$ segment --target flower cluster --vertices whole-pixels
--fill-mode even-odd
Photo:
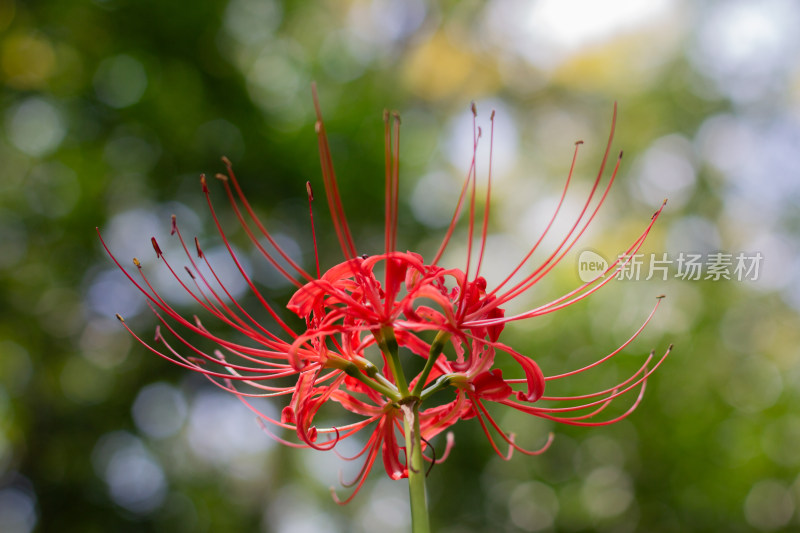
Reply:
[[[548,303],[514,316],[506,316],[503,306],[541,281],[573,247],[594,218],[607,195],[619,168],[619,158],[605,186],[601,185],[612,142],[616,109],[605,153],[590,194],[566,236],[539,266],[527,266],[559,214],[571,180],[580,143],[576,147],[562,196],[540,238],[498,286],[490,289],[480,273],[485,250],[491,189],[491,169],[482,220],[476,216],[476,177],[474,156],[451,221],[437,254],[428,262],[418,253],[397,251],[399,117],[385,113],[385,250],[375,255],[358,255],[343,209],[325,130],[315,93],[316,126],[324,186],[333,225],[345,259],[321,274],[317,258],[315,275],[306,271],[284,252],[250,206],[226,158],[227,175],[218,175],[240,225],[263,256],[297,288],[286,307],[304,321],[305,328],[297,332],[264,297],[238,259],[214,210],[205,177],[201,178],[203,192],[222,240],[250,290],[276,326],[268,329],[232,297],[195,238],[193,254],[173,215],[172,230],[186,253],[186,277],[177,273],[153,237],[152,244],[158,258],[205,313],[248,342],[236,341],[211,331],[198,317],[187,318],[160,296],[137,259],[133,259],[139,278],[121,266],[110,250],[109,255],[148,300],[160,323],[153,344],[142,339],[118,316],[123,325],[150,351],[176,364],[204,375],[214,384],[236,395],[257,414],[263,429],[285,445],[331,450],[341,441],[370,428],[363,447],[355,456],[363,465],[353,482],[345,484],[355,488],[345,502],[357,493],[380,454],[387,474],[394,480],[409,476],[408,432],[416,430],[431,463],[445,460],[454,440],[449,433],[443,456],[433,455],[430,440],[460,420],[476,418],[496,453],[509,458],[513,450],[536,455],[549,447],[552,434],[539,449],[524,449],[495,421],[486,406],[490,402],[553,421],[584,426],[610,424],[630,414],[640,402],[647,378],[670,352],[654,360],[653,354],[628,378],[607,389],[572,397],[546,397],[546,383],[593,369],[626,348],[651,319],[660,299],[639,329],[623,345],[584,368],[546,377],[535,361],[499,340],[506,324],[555,312],[588,296],[613,279],[625,259],[637,253],[664,206],[656,212],[638,239],[601,276]],[[464,268],[448,268],[439,264],[463,213],[467,219],[467,258]],[[319,409],[333,403],[355,416],[353,421],[333,427],[317,427]],[[259,411],[250,399],[256,397],[284,397],[285,401],[279,420]],[[624,413],[609,417],[600,416],[613,400],[631,391],[638,396]],[[496,357],[506,357],[519,368],[517,377],[507,378],[495,364]],[[217,348],[205,352],[196,339],[211,341]],[[293,431],[297,438],[290,441],[278,435],[281,429]],[[313,235],[312,188],[307,184]],[[277,252],[271,252],[261,243],[265,238]],[[482,132],[475,128],[474,150]],[[501,450],[498,439],[506,442],[507,451]],[[408,361],[419,357],[415,366]]]

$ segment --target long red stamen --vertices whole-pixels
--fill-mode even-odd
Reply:
[[[258,324],[243,309],[221,284],[223,290],[234,303],[259,329],[265,333],[268,337],[263,337],[245,323],[225,305],[228,314],[219,313],[214,306],[204,304],[179,278],[164,255],[160,254],[159,258],[177,281],[198,303],[228,326],[232,327],[269,347],[279,349],[286,346],[286,342],[282,340]],[[190,323],[184,319],[160,296],[147,277],[143,269],[139,266],[139,273],[150,292],[158,301],[152,300],[157,307],[168,314],[172,318],[185,325]],[[220,298],[218,303],[224,304]],[[197,328],[193,324],[192,329]]]
[[[527,312],[513,316],[487,320],[478,320],[467,322],[464,326],[500,324],[547,314],[569,306],[587,297],[615,279],[615,276],[605,276],[617,267],[621,261],[619,257],[605,270],[603,274],[595,279],[585,283],[572,291],[544,305]],[[628,262],[631,256],[636,254],[643,244],[658,217],[665,206],[666,201],[653,216],[650,223],[641,235],[621,257],[627,258],[620,267]],[[490,306],[497,305],[495,301]]]
[[[478,405],[482,413],[502,438],[506,441],[510,448],[509,449],[508,458],[511,458],[512,450],[516,450],[526,455],[533,456],[541,455],[543,453],[550,447],[554,439],[554,435],[552,432],[548,434],[548,438],[544,445],[539,448],[534,450],[530,450],[523,448],[516,443],[512,435],[507,435],[499,426],[483,404],[482,402],[478,401]]]
[[[250,277],[245,271],[224,232],[212,203],[206,182],[205,176],[201,176],[201,181],[204,195],[205,195],[208,207],[221,238],[229,254],[241,275],[254,295],[269,314],[289,335],[296,338],[297,335],[280,317],[269,304],[254,284]]]
[[[390,252],[397,250],[397,236],[398,222],[399,200],[399,157],[400,125],[401,123],[399,114],[392,112],[393,120],[393,125],[394,141],[392,151],[392,180],[391,189],[392,207],[391,230],[391,241]]]
[[[455,229],[456,224],[460,217],[464,202],[475,167],[476,161],[474,151],[473,156],[463,184],[459,196],[457,203],[444,237],[436,254],[430,264],[437,265],[445,251]]]
[[[230,202],[238,219],[253,243],[271,264],[294,285],[299,286],[299,282],[294,279],[264,248],[258,240],[252,233],[242,216],[231,190],[228,181],[232,183],[240,200],[251,219],[259,230],[278,253],[299,275],[307,280],[312,280],[311,276],[301,267],[280,247],[255,213],[243,192],[233,171],[232,163],[224,156],[222,160],[227,168],[227,178],[219,173],[215,176],[223,182]]]
[[[502,282],[494,289],[489,294],[494,295],[513,278],[527,262],[539,246],[549,232],[557,217],[564,202],[573,174],[577,159],[579,148],[583,141],[576,141],[572,160],[568,174],[558,202],[555,209],[544,230],[537,241],[531,248],[522,260]]]
[[[313,192],[310,182],[306,180],[306,187],[308,199],[309,211],[309,216],[311,227],[312,238],[314,251],[317,279],[321,277],[319,257],[316,233],[315,231],[313,213],[313,208],[312,204],[314,199]]]
[[[395,249],[392,246],[392,204],[393,206],[392,195],[393,191],[392,184],[392,175],[393,161],[391,128],[389,111],[385,109],[383,114],[384,128],[385,181],[384,192],[385,213],[384,230],[385,254],[388,254]]]
[[[593,368],[602,364],[610,359],[627,347],[634,339],[636,339],[648,324],[655,314],[664,296],[657,297],[656,303],[648,316],[638,329],[634,333],[631,337],[615,350],[604,357],[594,362],[579,369],[556,375],[544,378],[549,381],[571,376]]]
[[[488,167],[487,188],[485,201],[481,239],[481,244],[474,279],[477,279],[480,274],[487,239],[491,197],[492,173],[493,151],[494,127],[495,111],[493,110],[490,116],[490,133],[489,152]]]
[[[482,429],[495,453],[504,460],[510,460],[513,454],[514,447],[510,445],[508,451],[505,455],[500,451],[483,418],[485,416],[489,418],[488,413],[480,401],[475,395],[469,394],[469,397],[473,404],[473,409]]]
[[[237,325],[237,329],[248,335],[252,335],[263,342],[262,334],[272,341],[283,343],[281,339],[267,329],[248,313],[225,288],[210,266],[196,239],[195,244],[198,256],[203,258],[206,264],[225,293],[238,309],[260,333],[258,333],[225,303],[221,296],[216,292],[196,263],[185,242],[174,214],[172,220],[172,234],[176,234],[191,265],[194,270],[194,274],[187,266],[186,270],[192,279],[199,293],[203,298],[202,302],[197,299],[192,292],[186,289],[202,307],[227,324],[232,325],[231,319]],[[210,294],[214,297],[216,305],[210,300],[198,283],[195,275],[199,277]],[[183,287],[183,282],[173,273]],[[168,269],[172,272],[171,267],[167,264]]]
[[[563,412],[576,411],[599,405],[603,405],[607,402],[625,394],[640,385],[644,388],[646,381],[667,358],[674,346],[670,345],[666,351],[659,359],[652,368],[647,369],[641,377],[629,384],[630,380],[642,373],[642,369],[638,370],[633,376],[613,389],[610,395],[600,400],[577,406],[561,408],[544,408],[533,406],[526,406],[505,401],[503,403],[511,406],[518,410],[560,422],[576,425],[594,426],[611,424],[624,418],[631,414],[640,402],[644,391],[642,390],[633,406],[620,416],[613,419],[599,422],[577,422],[575,421],[586,417],[577,417],[573,419],[556,417],[546,413],[551,412]],[[642,367],[646,368],[654,354],[651,355]],[[577,400],[582,397],[572,397]],[[588,397],[592,395],[584,395]]]
[[[605,200],[617,174],[622,155],[620,152],[614,171],[597,205],[576,236],[555,261],[553,260],[567,243],[580,224],[586,213],[602,178],[610,152],[615,130],[617,114],[617,107],[615,102],[611,126],[606,148],[595,181],[588,197],[582,209],[570,230],[556,249],[539,268],[509,290],[498,297],[497,306],[524,292],[550,271],[573,246],[586,230]]]
[[[146,290],[140,283],[136,281],[128,271],[123,267],[112,253],[103,239],[98,228],[97,233],[102,245],[111,259],[135,287],[156,307],[164,312],[171,318],[183,326],[202,336],[206,336],[205,333],[183,317],[163,300],[153,288],[142,272],[143,278],[147,287],[149,287],[150,291]],[[161,252],[156,243],[154,247],[158,248],[159,257],[161,257]],[[209,340],[221,340],[211,336]]]
[[[465,311],[465,306],[462,305],[468,289],[473,244],[475,215],[475,210],[477,182],[477,152],[478,144],[481,134],[481,129],[476,125],[477,117],[477,112],[476,105],[473,101],[471,108],[473,115],[473,163],[471,167],[472,172],[468,179],[470,182],[470,190],[466,262],[463,279],[461,283],[459,299],[458,305],[459,309],[459,319],[463,318]]]
[[[317,96],[316,85],[312,83],[312,94],[317,120],[315,127],[317,134],[323,178],[332,220],[342,251],[346,259],[351,259],[357,256],[355,245],[350,232],[339,191],[328,141]]]

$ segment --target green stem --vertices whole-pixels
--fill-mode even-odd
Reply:
[[[362,364],[368,375],[363,374],[360,367],[356,363],[337,357],[329,357],[326,363],[326,367],[331,368],[336,368],[342,370],[348,375],[357,379],[364,384],[395,402],[402,398],[394,385],[383,377],[372,364],[366,361]]]
[[[454,383],[457,379],[454,374],[446,374],[441,376],[428,387],[421,392],[420,397],[421,401],[425,401],[427,399],[436,392]]]
[[[386,357],[387,362],[395,380],[397,388],[403,397],[407,397],[410,393],[406,379],[400,362],[398,344],[393,330],[391,326],[383,326],[378,330],[372,332],[379,347]]]
[[[404,427],[408,473],[409,489],[412,524],[412,533],[430,533],[430,528],[425,487],[425,471],[422,453],[419,413],[419,398],[412,396],[405,399],[400,406],[404,414]]]
[[[449,332],[443,331],[439,331],[439,332],[432,343],[426,363],[418,378],[414,388],[411,394],[415,396],[421,396],[426,381],[439,355],[443,352],[445,344],[449,339],[451,335]]]

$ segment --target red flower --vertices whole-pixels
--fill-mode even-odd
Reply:
[[[619,260],[610,265],[603,275],[552,301],[518,315],[506,316],[503,306],[541,281],[577,243],[605,200],[619,167],[619,158],[605,187],[600,186],[612,142],[616,110],[604,157],[590,193],[567,235],[542,263],[533,269],[527,265],[555,221],[567,192],[578,151],[577,142],[570,171],[559,202],[541,236],[501,284],[490,290],[480,273],[486,244],[490,191],[488,187],[478,253],[471,249],[476,226],[476,180],[474,158],[449,226],[437,254],[427,263],[419,253],[397,251],[399,119],[386,114],[385,248],[381,254],[358,256],[345,216],[326,135],[315,93],[316,125],[326,195],[344,261],[321,274],[318,261],[315,275],[304,270],[280,248],[249,205],[226,158],[227,176],[218,175],[241,226],[266,259],[297,287],[286,307],[306,322],[302,332],[290,327],[262,295],[237,258],[214,211],[205,178],[201,178],[202,188],[221,238],[254,296],[276,325],[268,329],[232,297],[195,240],[196,258],[192,255],[173,215],[172,228],[187,256],[186,279],[177,273],[153,237],[155,254],[207,314],[237,334],[227,338],[211,331],[196,317],[188,320],[159,295],[136,258],[139,280],[121,266],[109,250],[108,254],[145,296],[160,322],[153,345],[143,340],[120,319],[130,333],[155,354],[208,377],[212,383],[235,394],[257,414],[266,432],[287,445],[328,450],[367,427],[372,428],[362,450],[350,459],[362,459],[363,467],[349,486],[356,485],[347,502],[357,493],[380,453],[387,473],[393,480],[409,476],[402,442],[403,420],[412,406],[419,409],[420,431],[424,445],[458,421],[476,417],[493,447],[502,457],[510,457],[513,450],[536,455],[549,446],[552,434],[539,450],[524,450],[498,425],[485,406],[490,401],[539,417],[573,425],[605,425],[627,417],[639,404],[648,378],[670,351],[654,362],[652,354],[634,375],[608,389],[572,397],[545,397],[546,382],[585,372],[609,360],[627,346],[651,319],[659,302],[641,326],[621,347],[586,367],[546,378],[536,362],[499,341],[505,324],[554,312],[588,296],[613,279]],[[463,211],[468,211],[467,261],[463,269],[441,267],[440,261]],[[322,406],[335,403],[353,416],[353,421],[333,427],[316,427],[316,416]],[[286,397],[280,420],[261,413],[248,399],[254,397]],[[613,400],[633,390],[639,393],[626,412],[610,418],[597,418]],[[519,366],[519,377],[508,378],[494,365],[497,356],[508,357]],[[408,380],[400,359],[414,356],[424,359],[424,369]],[[625,255],[636,254],[661,211],[663,204]],[[449,401],[429,407],[429,397],[441,391],[450,391]],[[298,441],[286,441],[268,427],[294,431]],[[263,236],[277,251],[277,258],[259,242]],[[497,447],[495,434],[508,443],[507,454]],[[453,441],[449,434],[445,454],[436,461],[445,460]],[[217,347],[211,353],[199,347],[210,342]],[[314,197],[307,184],[309,208]],[[529,272],[513,282],[527,267]]]

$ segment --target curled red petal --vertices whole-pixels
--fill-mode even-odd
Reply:
[[[541,398],[545,389],[545,381],[544,376],[537,363],[525,356],[512,351],[511,354],[524,370],[528,387],[527,393],[523,391],[517,392],[517,398],[523,401],[534,402]]]
[[[472,383],[476,394],[481,398],[487,399],[491,401],[502,401],[508,398],[512,394],[513,390],[502,378],[502,372],[499,368],[494,370],[483,372],[473,378]]]

